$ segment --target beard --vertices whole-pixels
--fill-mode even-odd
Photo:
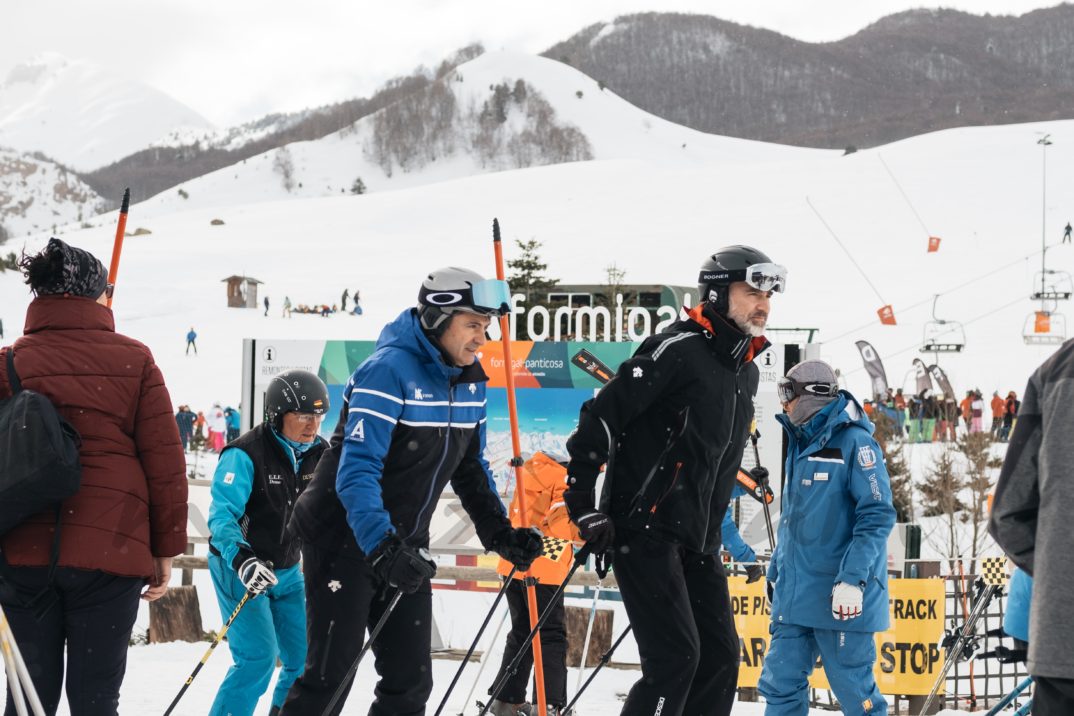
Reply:
[[[728,310],[728,318],[744,333],[752,337],[759,337],[764,335],[764,331],[767,323],[767,315],[760,312],[755,312],[749,315],[744,311],[736,310],[736,307],[732,306]],[[759,325],[755,320],[760,319]]]

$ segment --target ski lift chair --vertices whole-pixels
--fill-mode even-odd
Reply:
[[[1026,345],[1055,345],[1063,343],[1067,336],[1064,316],[1053,311],[1039,310],[1028,315],[1023,330],[1023,338]]]
[[[1074,292],[1074,282],[1069,272],[1051,269],[1043,271],[1038,271],[1034,278],[1031,300],[1048,300],[1052,301],[1065,300],[1070,300]]]
[[[936,307],[937,295],[934,300],[932,319],[926,323],[923,332],[923,339],[920,353],[957,353],[962,351],[966,345],[965,333],[962,323],[957,321],[940,319],[936,316]]]

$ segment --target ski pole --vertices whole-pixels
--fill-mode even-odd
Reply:
[[[494,701],[506,685],[508,679],[516,673],[528,646],[534,639],[540,629],[550,616],[557,603],[561,598],[571,579],[579,567],[585,563],[589,556],[588,547],[584,546],[575,554],[575,561],[569,572],[550,599],[545,609],[540,615],[528,636],[522,641],[519,649],[508,666],[504,670],[494,687],[487,702],[483,707],[479,716],[485,716]],[[536,674],[538,652],[534,650],[534,666]],[[548,711],[539,712],[540,716]]]
[[[586,667],[589,643],[591,637],[598,605],[599,597],[602,586],[602,582],[598,579],[591,608],[580,661],[578,676],[576,684],[576,691],[581,689],[582,678]]]
[[[523,465],[514,376],[514,369],[511,355],[510,306],[505,303],[501,308],[499,317],[504,363],[505,381],[511,431],[512,455],[510,463],[514,470],[521,529],[530,527],[524,484]],[[539,630],[538,608],[534,583],[529,577],[530,572],[526,570],[522,575],[525,580],[530,623],[532,631],[528,641],[532,640],[535,688],[539,716],[546,716],[546,701],[542,651]],[[496,276],[498,281],[505,281],[505,272],[499,221],[493,218],[493,244],[496,266]]]
[[[608,664],[612,655],[616,649],[632,629],[632,625],[628,625],[626,628],[600,659],[600,663],[596,666],[583,685],[578,690],[573,698],[560,712],[564,714],[569,714],[572,708],[576,703],[582,694],[594,679],[601,668]]]
[[[110,265],[108,277],[108,282],[113,285],[113,291],[117,280],[120,260],[130,202],[130,189],[126,188],[123,196],[122,203],[118,219],[117,228]],[[112,305],[113,296],[107,297],[107,305],[110,309]]]
[[[484,670],[491,656],[491,651],[496,643],[498,643],[499,635],[510,614],[509,610],[504,612],[490,642],[489,647],[485,654],[480,660],[480,666],[477,674],[469,692],[463,701],[464,706],[469,703],[471,698],[479,683]],[[464,716],[464,712],[460,712],[457,716]]]
[[[28,701],[31,710],[35,716],[45,716],[45,711],[34,686],[33,682],[3,610],[0,607],[0,641],[4,655],[5,662],[8,666],[10,679],[12,671],[17,679],[17,689],[12,689],[12,695],[21,694],[21,698],[14,698],[16,708]]]
[[[764,489],[768,480],[767,476],[760,483],[762,490],[762,505],[770,548],[773,554],[775,549],[775,539],[768,502],[764,493]],[[759,433],[755,428],[750,435],[750,439],[754,450],[756,466],[761,467],[758,445]]]
[[[1033,677],[1027,677],[993,707],[985,716],[997,716],[998,713],[1003,710],[1019,696],[1024,691],[1033,683]]]
[[[230,616],[186,681],[165,711],[164,716],[169,716],[172,712],[195,678],[211,656],[246,603],[250,600],[252,593],[247,591]]]
[[[397,590],[389,604],[373,629],[360,652],[352,664],[346,676],[336,689],[331,700],[323,711],[321,716],[328,716],[333,710],[336,704],[342,695],[344,690],[354,677],[364,656],[369,650],[403,595],[402,590]]]
[[[948,651],[942,669],[929,694],[918,716],[923,716],[928,713],[940,690],[944,686],[947,675],[953,665],[959,658],[966,644],[969,640],[969,635],[973,634],[978,620],[984,612],[991,599],[1000,588],[995,585],[988,585],[987,589],[974,606],[964,623],[961,632],[955,642],[952,649]]]
[[[439,716],[446,704],[450,695],[457,683],[477,646],[480,638],[496,610],[498,605],[505,594],[518,568],[513,566],[505,580],[466,654],[455,675],[448,687],[434,715]]]

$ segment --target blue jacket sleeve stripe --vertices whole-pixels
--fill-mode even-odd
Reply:
[[[397,423],[396,419],[379,412],[365,408],[350,408],[347,413],[365,413],[382,419],[393,425]]]
[[[252,490],[254,467],[249,455],[241,449],[234,448],[224,450],[217,464],[211,487],[211,499],[208,521],[212,544],[219,550],[226,564],[230,566],[241,547],[250,548],[239,526]]]
[[[384,397],[403,393],[392,368],[379,361],[367,361],[356,372],[352,380],[352,389],[347,397],[349,410],[336,482],[337,493],[346,511],[348,522],[360,547],[366,554],[370,554],[388,534],[395,531],[382,499],[381,482],[385,458],[389,450],[394,427],[404,409],[402,399],[391,400]],[[378,419],[369,420],[368,415]]]

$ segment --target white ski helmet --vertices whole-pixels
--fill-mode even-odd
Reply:
[[[481,275],[468,269],[456,267],[444,267],[431,272],[422,283],[418,296],[418,313],[422,327],[426,330],[439,333],[446,329],[447,319],[456,312],[467,312],[491,316],[498,316],[510,310],[510,291],[505,281],[484,279]]]

